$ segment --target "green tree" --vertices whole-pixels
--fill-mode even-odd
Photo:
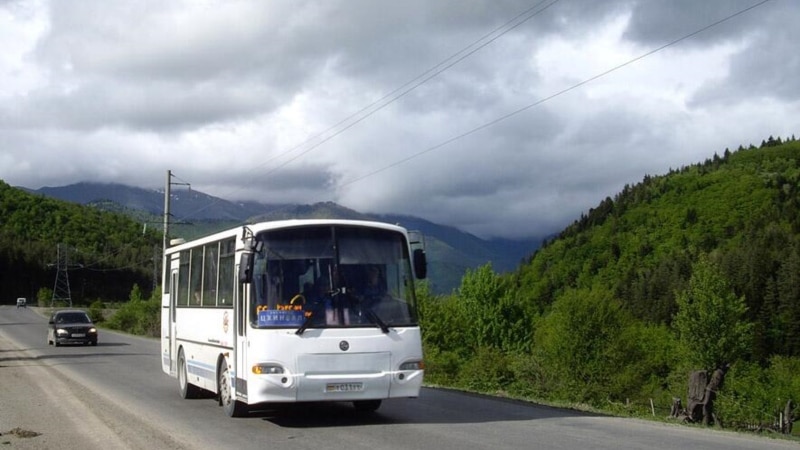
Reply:
[[[458,292],[459,302],[464,312],[464,317],[469,320],[463,325],[472,329],[465,337],[469,340],[466,344],[473,349],[485,346],[500,347],[495,340],[499,320],[497,308],[497,301],[502,295],[503,288],[499,277],[493,271],[490,262],[474,270],[468,270],[462,279],[461,286]]]
[[[753,324],[745,320],[747,309],[744,297],[736,297],[728,282],[723,276],[719,268],[705,255],[694,266],[688,288],[677,295],[678,309],[673,324],[678,333],[680,345],[686,357],[686,362],[707,369],[712,369],[724,363],[730,363],[738,359],[748,351],[752,338]]]
[[[134,284],[130,293],[129,297],[129,301],[134,302],[138,302],[143,300],[142,293],[140,288],[138,284]]]
[[[542,370],[541,379],[549,385],[546,389],[559,400],[585,402],[600,404],[611,398],[620,398],[630,386],[619,386],[616,381],[623,379],[631,380],[637,378],[624,373],[633,361],[642,360],[637,340],[633,338],[639,335],[632,330],[633,318],[612,295],[610,291],[599,288],[569,290],[557,299],[550,314],[543,318],[537,327],[535,337],[536,346],[534,350]]]
[[[529,351],[531,342],[532,317],[535,313],[526,309],[525,303],[521,302],[510,287],[512,279],[496,274],[492,269],[490,262],[474,270],[468,270],[464,276],[458,294],[458,306],[461,310],[460,316],[464,319],[463,325],[467,330],[464,343],[472,352],[483,347],[490,347],[505,351]]]

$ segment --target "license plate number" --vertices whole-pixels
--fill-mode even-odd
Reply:
[[[363,391],[364,388],[363,383],[330,383],[326,385],[326,392],[356,392]]]
[[[83,333],[74,333],[73,332],[72,337],[76,338],[81,337],[85,337],[85,334]]]

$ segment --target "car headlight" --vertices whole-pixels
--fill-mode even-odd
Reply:
[[[94,334],[97,333],[97,329],[93,327],[88,330],[89,335],[90,334]]]
[[[69,334],[67,330],[63,329],[57,329],[56,332],[59,335],[67,335]]]

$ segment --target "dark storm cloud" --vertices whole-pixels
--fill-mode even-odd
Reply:
[[[673,0],[669,1],[649,0],[640,0],[633,3],[629,25],[624,38],[646,45],[664,44],[700,30],[714,23],[760,2],[759,0]],[[735,21],[731,21],[701,32],[684,45],[693,46],[711,45],[728,40],[739,40],[754,26],[759,26],[765,10],[769,7],[760,9],[752,15],[743,15]]]
[[[800,30],[797,26],[797,17],[800,12],[800,2],[786,2],[780,9],[773,4],[769,4],[755,15],[759,22],[751,21],[751,27],[743,29],[742,33],[749,37],[748,45],[732,55],[727,82],[710,84],[696,94],[692,105],[699,106],[710,103],[734,103],[746,97],[769,99],[777,101],[797,101],[800,97],[800,56],[797,50],[797,45],[800,40]]]
[[[634,59],[757,2],[753,1],[581,0],[526,2],[520,0],[358,1],[72,1],[0,2],[0,143],[0,179],[27,188],[94,180],[160,188],[167,168],[207,193],[234,200],[258,200],[272,203],[334,201],[359,211],[416,215],[487,236],[521,237],[553,233],[629,183],[710,157],[723,149],[794,132],[798,110],[798,2],[772,1],[639,61]]]
[[[95,81],[66,92],[56,89],[45,89],[27,94],[26,101],[16,105],[6,105],[0,107],[6,126],[57,128],[81,130],[93,130],[114,127],[147,130],[179,131],[183,129],[199,127],[209,123],[231,121],[262,113],[277,101],[267,92],[259,91],[256,87],[247,90],[241,87],[204,85],[192,86],[159,83],[143,85],[101,81]]]

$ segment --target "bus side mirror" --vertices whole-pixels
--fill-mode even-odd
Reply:
[[[253,268],[254,262],[253,253],[246,252],[240,255],[239,268],[238,278],[240,283],[248,283],[252,282],[253,274]]]
[[[423,249],[415,249],[413,252],[413,262],[415,274],[417,279],[425,279],[427,276],[427,262],[426,255]]]

